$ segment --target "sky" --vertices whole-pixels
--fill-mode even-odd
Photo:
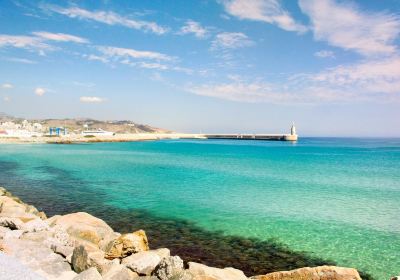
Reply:
[[[293,121],[300,136],[400,137],[400,0],[367,1],[308,0],[226,0],[78,1],[48,1],[0,0],[0,112],[27,118],[78,118],[86,117],[104,120],[128,120],[182,132],[225,133],[275,133],[288,132]]]

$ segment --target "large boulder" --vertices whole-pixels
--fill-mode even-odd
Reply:
[[[106,249],[106,258],[112,259],[117,258],[123,258],[135,253],[149,250],[149,247],[147,237],[144,230],[140,230],[132,233],[123,234],[116,239],[109,243]]]
[[[16,239],[9,238],[11,239],[5,239],[1,241],[0,246],[3,252],[18,259],[19,261],[46,279],[71,279],[77,274],[71,270],[71,266],[69,264],[63,257],[58,254],[54,253],[51,249],[44,246],[42,242],[31,241],[31,240]]]
[[[251,277],[251,279],[262,280],[290,280],[294,279],[311,280],[361,280],[360,276],[356,269],[351,268],[347,268],[332,266],[321,266],[317,267],[312,267],[314,268],[306,267],[297,269],[289,271],[283,271],[275,272],[264,275],[257,276]]]
[[[120,264],[113,264],[110,268],[106,273],[102,275],[104,280],[130,280],[137,279],[138,275],[138,274],[129,269],[125,266]]]
[[[193,276],[193,280],[228,280],[226,279],[233,280],[246,280],[248,279],[242,271],[232,268],[226,268],[222,269],[211,267],[201,264],[193,262],[189,262],[189,271]]]
[[[19,218],[7,217],[0,217],[0,226],[8,228],[12,230],[22,229],[24,225],[24,224]]]
[[[161,280],[168,280],[181,274],[184,268],[183,260],[178,256],[171,256],[161,260],[161,261],[153,273],[156,276]]]
[[[103,279],[100,274],[97,270],[96,268],[92,267],[80,273],[71,280],[101,280]]]
[[[169,256],[169,249],[159,249],[155,250],[145,251],[130,255],[130,256],[123,259],[121,263],[133,271],[141,275],[145,275],[150,276],[155,269],[160,263],[163,258]]]
[[[38,217],[25,223],[22,228],[23,229],[28,232],[35,232],[47,230],[49,229],[49,227],[47,223]]]
[[[100,270],[100,267],[103,266],[106,261],[104,258],[104,252],[95,247],[85,246],[79,245],[81,246],[76,247],[73,251],[71,262],[73,268],[75,272],[79,273],[88,269],[91,267],[95,267]]]
[[[34,219],[39,217],[35,215],[39,212],[32,206],[27,205],[21,202],[19,199],[7,196],[0,196],[0,217],[17,218],[19,218],[22,222],[26,222]]]
[[[114,232],[111,227],[107,225],[104,221],[84,212],[79,212],[60,216],[56,216],[51,218],[46,222],[52,227],[57,226],[63,229],[79,244],[85,244],[89,243],[101,249],[105,249],[110,242],[120,235]]]

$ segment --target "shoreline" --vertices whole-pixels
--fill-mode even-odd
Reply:
[[[81,212],[55,216],[47,218],[45,213],[38,211],[34,206],[23,203],[19,198],[14,196],[4,188],[0,188],[0,246],[1,252],[18,259],[29,269],[47,279],[153,279],[165,280],[169,279],[182,280],[233,280],[256,279],[261,280],[308,279],[357,280],[361,279],[358,273],[355,269],[332,266],[320,266],[313,268],[302,268],[289,271],[283,271],[248,277],[240,270],[232,268],[217,268],[204,265],[197,262],[186,262],[178,256],[171,256],[170,250],[166,248],[153,249],[148,241],[145,231],[140,229],[124,234],[117,233],[103,221],[87,213]],[[51,261],[47,263],[42,263],[38,260],[37,251],[45,251]],[[83,278],[91,274],[94,278]]]
[[[118,134],[111,136],[102,136],[86,137],[82,135],[74,135],[56,136],[48,137],[44,136],[38,137],[0,137],[0,144],[59,144],[71,144],[88,143],[111,142],[124,142],[147,141],[151,141],[173,139],[207,139],[204,135],[200,134],[178,133],[132,133],[130,134]]]

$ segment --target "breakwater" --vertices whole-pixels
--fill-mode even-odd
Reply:
[[[25,279],[62,279],[81,280],[86,279],[101,280],[123,279],[186,280],[244,280],[248,279],[271,280],[289,279],[296,278],[315,280],[318,274],[318,279],[343,280],[361,280],[356,269],[331,266],[306,267],[289,271],[275,272],[264,275],[259,275],[248,278],[243,271],[233,268],[216,268],[192,261],[185,261],[176,255],[171,255],[171,251],[166,248],[151,248],[144,230],[137,230],[123,234],[116,232],[104,221],[84,212],[80,212],[53,216],[48,218],[44,212],[14,196],[4,188],[0,188],[0,251],[11,257],[6,261],[23,267],[8,271],[8,267],[3,267],[1,271],[9,274],[11,280],[13,273],[26,273]],[[237,246],[242,246],[240,239],[234,240]],[[235,251],[225,251],[225,254],[231,254]],[[176,235],[170,238],[177,240]],[[279,252],[279,248],[275,248],[275,252]]]

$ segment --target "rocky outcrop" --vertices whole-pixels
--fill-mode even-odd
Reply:
[[[106,258],[112,259],[117,258],[123,258],[135,253],[149,250],[149,247],[147,237],[143,229],[132,233],[123,234],[109,243],[106,249]]]
[[[303,268],[290,271],[283,271],[247,278],[242,271],[232,268],[216,268],[193,262],[189,262],[186,269],[182,259],[178,256],[170,256],[170,249],[164,248],[150,250],[146,233],[142,230],[124,234],[116,232],[102,220],[87,213],[81,212],[47,218],[43,212],[39,212],[35,207],[24,203],[0,186],[0,264],[9,262],[22,268],[16,270],[12,278],[3,278],[2,273],[8,269],[0,267],[0,279],[39,279],[62,280],[191,280],[244,280],[248,279],[267,280],[361,280],[360,276],[355,269],[330,266],[325,266],[310,268]],[[15,278],[21,272],[24,278]]]
[[[94,245],[99,248],[103,249],[107,248],[108,244],[120,235],[114,232],[111,227],[107,225],[104,221],[84,212],[80,212],[59,216],[55,216],[47,220],[50,227],[58,227],[66,231],[76,242],[76,244],[83,245],[89,244],[90,245]]]
[[[252,277],[249,279],[264,280],[287,280],[298,279],[321,280],[361,280],[359,273],[355,269],[351,268],[347,268],[332,266],[321,266],[313,268],[306,267],[289,271],[284,271],[276,272],[258,276]]]

